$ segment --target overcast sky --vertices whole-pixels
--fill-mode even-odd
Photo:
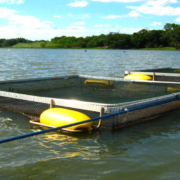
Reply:
[[[115,32],[131,34],[142,29],[162,29],[166,23],[173,23],[180,24],[180,0],[0,0],[0,38],[5,38],[5,39],[21,37],[32,40],[42,40],[40,39],[49,40],[56,36],[70,36],[83,37],[102,34],[107,34],[110,32]]]

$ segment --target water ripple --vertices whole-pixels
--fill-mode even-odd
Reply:
[[[179,169],[180,155],[179,157],[180,129],[179,112],[178,110],[152,121],[123,129],[114,132],[102,131],[98,133],[78,135],[71,135],[55,133],[46,134],[12,142],[1,145],[0,160],[0,179],[16,179],[20,180],[29,179],[81,179],[97,180],[116,179],[130,180],[149,179],[161,180],[168,179],[180,179]],[[124,76],[124,70],[155,68],[166,67],[177,67],[180,61],[179,51],[156,51],[116,50],[89,50],[85,51],[81,49],[77,50],[55,49],[10,49],[10,52],[5,49],[0,49],[1,67],[0,73],[1,75],[1,80],[22,79],[41,77],[55,76],[71,74],[82,74],[119,77]],[[1,138],[6,138],[39,130],[28,123],[29,119],[19,114],[13,112],[0,110],[0,124],[1,122],[0,132]]]

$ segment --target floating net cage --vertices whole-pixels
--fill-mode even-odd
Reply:
[[[151,81],[136,81],[126,80],[122,78],[102,77],[79,75],[73,75],[71,76],[66,76],[32,79],[23,80],[1,81],[0,84],[0,108],[3,109],[12,110],[29,116],[33,118],[38,118],[42,112],[52,107],[60,107],[78,111],[86,114],[91,118],[119,112],[119,114],[108,117],[102,120],[102,124],[101,127],[108,128],[117,128],[149,119],[160,115],[166,112],[180,107],[180,83]],[[97,125],[99,122],[98,120],[93,124]]]
[[[180,82],[180,68],[170,67],[164,67],[166,68],[151,69],[139,70],[135,70],[125,71],[125,75],[132,74],[142,74],[151,76],[156,81],[165,81],[176,82]]]

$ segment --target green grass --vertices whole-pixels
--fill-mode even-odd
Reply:
[[[36,42],[32,43],[19,43],[11,47],[16,48],[42,48],[41,43],[42,42]]]
[[[55,48],[53,49],[57,48],[61,48],[64,49],[58,45],[60,44],[57,44],[49,42],[34,42],[32,43],[19,43],[11,47],[14,48]],[[156,48],[142,48],[138,50],[178,50],[174,47],[160,47]],[[67,48],[70,49],[107,49],[103,47],[88,48],[72,47],[74,48]]]
[[[160,47],[156,48],[142,48],[142,50],[176,50],[176,48],[174,47]]]
[[[19,43],[11,47],[14,48],[60,48],[58,44],[56,44],[49,42],[35,42],[31,43]]]

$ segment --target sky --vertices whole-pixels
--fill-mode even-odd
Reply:
[[[132,34],[141,30],[142,29],[152,30],[163,29],[166,23],[171,23],[180,24],[180,0],[0,0],[0,38],[8,39],[22,37],[31,40],[50,40],[55,37],[66,36],[84,37],[103,34],[107,34],[111,32],[116,32],[128,34]]]

